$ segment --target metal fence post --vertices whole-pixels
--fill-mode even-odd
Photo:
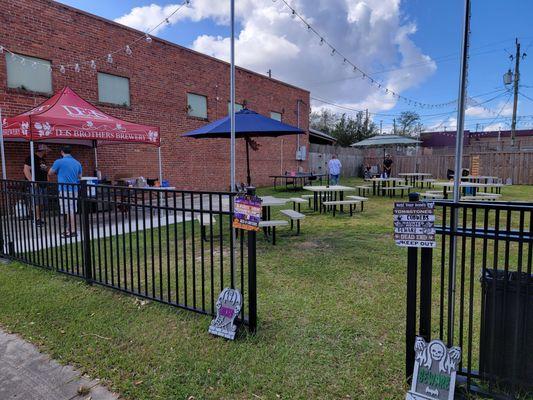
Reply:
[[[418,248],[414,247],[408,247],[407,276],[406,310],[406,332],[405,330],[406,340],[405,358],[406,366],[406,378],[409,382],[413,374],[414,360],[414,348],[416,333],[416,314],[417,284]],[[419,193],[409,193],[409,201],[419,201]]]
[[[421,266],[420,289],[420,312],[419,333],[428,343],[431,339],[431,306],[432,284],[432,266],[433,248],[421,248]]]
[[[256,231],[248,231],[247,235],[248,249],[248,292],[249,300],[248,298],[249,316],[249,328],[250,332],[255,333],[257,329],[257,298],[256,253]],[[255,195],[255,187],[247,187],[247,194],[251,195]]]
[[[88,284],[92,284],[92,266],[90,242],[91,238],[90,235],[89,204],[87,198],[87,181],[81,181],[79,188],[80,191],[79,196],[81,212],[81,221],[82,227],[81,236],[83,255],[83,271],[85,279]]]

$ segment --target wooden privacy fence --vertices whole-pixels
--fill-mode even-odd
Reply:
[[[343,177],[349,177],[358,176],[360,173],[363,160],[363,152],[354,148],[347,148],[325,145],[311,144],[309,154],[309,170],[316,173],[327,173],[327,168],[326,164],[331,158],[333,154],[336,154],[342,164],[341,175]]]
[[[472,168],[474,161],[478,160],[479,170],[479,175],[492,176],[497,176],[505,180],[510,178],[513,184],[533,184],[533,152],[522,151],[510,152],[487,152],[471,153],[463,156],[463,168]],[[446,179],[447,169],[454,169],[454,160],[455,158],[453,154],[430,154],[432,155],[406,156],[399,155],[393,156],[393,174],[395,175],[401,172],[427,172],[432,174],[436,179]],[[382,162],[382,157],[364,157],[364,163],[381,166]]]

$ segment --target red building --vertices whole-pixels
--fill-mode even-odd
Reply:
[[[141,32],[50,0],[3,0],[0,14],[0,106],[4,117],[13,116],[34,107],[65,86],[69,86],[85,99],[109,114],[128,121],[160,127],[164,178],[177,188],[204,189],[225,189],[229,187],[229,140],[181,138],[181,134],[227,115],[229,103],[229,64],[219,60],[160,39],[146,40]],[[236,69],[236,102],[260,113],[308,130],[309,92],[293,86],[241,68]],[[99,168],[107,179],[128,176],[157,177],[157,148],[132,144],[102,146],[99,150]],[[295,169],[300,166],[307,170],[307,161],[296,161],[298,137],[259,138],[260,150],[251,154],[253,183],[258,186],[270,183],[269,175]],[[28,143],[6,143],[6,154],[8,178],[22,178],[23,163],[29,152]],[[94,168],[92,148],[77,146],[74,153],[82,162],[86,175],[92,175]],[[237,138],[237,181],[245,181],[245,142]],[[308,147],[308,135],[300,135],[299,145]],[[49,162],[58,156],[58,146],[54,146]],[[112,62],[108,62],[108,53],[112,53]],[[125,49],[130,43],[131,55]]]

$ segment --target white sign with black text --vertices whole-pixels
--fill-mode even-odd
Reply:
[[[394,238],[398,246],[407,247],[436,247],[434,223],[435,219],[433,202],[396,202],[394,208]]]

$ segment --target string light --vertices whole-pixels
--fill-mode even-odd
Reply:
[[[75,72],[78,73],[79,73],[81,69],[79,64],[77,63],[76,62],[74,69]]]
[[[283,4],[291,10],[291,14],[294,18],[298,17],[304,24],[309,32],[312,32],[320,38],[320,47],[325,43],[332,49],[331,56],[337,55],[342,58],[344,62],[354,66],[354,72],[359,72],[362,74],[362,78],[386,93],[389,94],[398,99],[410,104],[414,104],[422,108],[427,108],[448,107],[456,103],[457,99],[449,102],[436,104],[424,103],[413,100],[409,103],[409,99],[380,83],[367,74],[353,63],[330,43],[319,34],[303,16],[298,13],[294,7],[289,4],[287,0],[281,0]],[[271,0],[274,2],[277,0]]]
[[[32,68],[35,69],[37,68],[37,62],[33,62],[32,64]]]
[[[152,43],[152,39],[149,34],[157,29],[164,23],[170,23],[170,18],[183,8],[183,7],[191,5],[191,0],[184,0],[181,5],[176,8],[159,23],[148,31],[143,35],[137,38],[130,43],[123,47],[128,55],[132,55],[131,47],[130,46],[142,40],[149,44]],[[90,65],[90,69],[96,70],[96,59],[82,61],[72,64],[59,64],[52,65],[49,63],[35,62],[35,66],[41,66],[51,71],[56,67],[61,73],[65,73],[67,68],[72,68],[77,72],[81,69],[82,65]],[[18,57],[19,61],[23,66],[28,60],[24,57],[14,53],[3,45],[0,45],[0,54],[5,53],[3,52],[9,53],[11,58],[14,59]],[[113,63],[113,59],[112,55],[120,51],[120,49],[108,53],[103,57],[99,57],[98,59],[102,60],[106,58],[108,63]],[[31,66],[34,66],[33,62]]]

